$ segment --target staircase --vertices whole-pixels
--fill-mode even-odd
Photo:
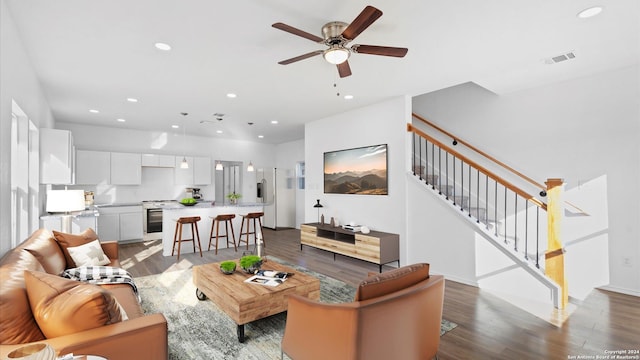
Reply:
[[[498,170],[488,170],[492,163],[497,167],[506,166],[491,158],[487,161],[487,157],[477,156],[472,159],[470,154],[463,154],[459,151],[408,123],[407,130],[413,133],[412,172],[416,180],[424,184],[425,190],[459,210],[460,217],[470,225],[475,227],[475,231],[488,241],[551,291],[554,305],[558,308],[563,308],[566,303],[566,289],[559,285],[563,281],[556,281],[545,274],[545,255],[548,251],[547,204],[516,185],[497,174]],[[436,127],[415,113],[415,117],[449,136],[449,134]],[[539,197],[546,196],[546,187],[533,182],[537,188],[543,187]],[[464,142],[452,136],[454,146]],[[477,152],[475,148],[466,146]],[[525,181],[531,183],[530,178]]]

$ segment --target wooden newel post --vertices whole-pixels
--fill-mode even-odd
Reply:
[[[562,290],[560,302],[560,308],[562,309],[568,304],[568,289],[564,269],[564,251],[561,234],[562,226],[562,220],[564,215],[563,190],[564,179],[548,179],[546,180],[548,202],[547,206],[548,226],[548,243],[547,250],[545,254],[545,274],[561,286]]]

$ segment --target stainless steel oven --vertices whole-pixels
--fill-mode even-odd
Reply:
[[[149,233],[162,232],[163,212],[163,208],[146,208],[146,232]]]

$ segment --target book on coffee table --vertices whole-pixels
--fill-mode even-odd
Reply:
[[[258,275],[254,275],[244,281],[247,283],[258,284],[268,286],[277,286],[283,283],[286,279],[287,278],[283,279],[274,277],[270,277]]]

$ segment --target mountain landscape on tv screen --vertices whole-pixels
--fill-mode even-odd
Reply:
[[[371,170],[359,172],[354,171],[324,174],[324,193],[353,194],[380,195],[387,195],[387,177],[386,170],[382,169],[371,169]]]

